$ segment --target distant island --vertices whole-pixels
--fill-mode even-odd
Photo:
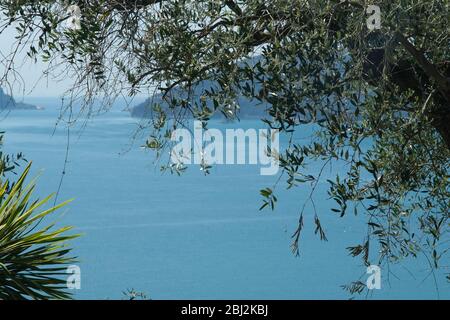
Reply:
[[[263,105],[259,105],[243,99],[239,99],[238,103],[236,104],[240,107],[236,110],[236,114],[239,119],[260,119],[268,116]],[[135,106],[130,109],[131,116],[134,118],[154,118],[154,113],[152,107],[156,102],[157,100],[153,98],[150,98],[145,101]],[[163,110],[169,118],[172,113],[169,109],[166,103],[161,103],[162,110]],[[225,116],[221,112],[217,112],[211,117],[214,119],[225,119]],[[192,115],[188,115],[186,116],[192,117]]]
[[[0,88],[0,110],[14,110],[18,109],[23,110],[39,110],[40,108],[36,106],[29,104],[20,102],[16,102],[13,97],[9,96],[10,95],[5,94],[2,88]]]
[[[239,119],[260,119],[268,116],[266,112],[267,106],[256,101],[251,101],[243,97],[237,99],[235,107],[230,108],[230,112],[235,112]],[[158,94],[135,106],[130,109],[131,116],[135,118],[154,118],[153,104],[159,104],[164,112],[169,116],[171,115],[173,111],[169,111],[169,107],[167,103],[163,101],[162,94]],[[209,81],[205,81],[202,85],[198,86],[195,90],[194,95],[198,97],[204,87],[210,88],[211,84]],[[225,115],[220,112],[216,112],[212,117],[214,119],[225,119]],[[181,89],[178,93],[182,97],[186,95]],[[212,103],[208,103],[208,107],[213,110]],[[178,91],[178,88],[174,89]],[[192,115],[188,116],[192,118]]]

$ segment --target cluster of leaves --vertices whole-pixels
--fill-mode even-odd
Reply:
[[[448,30],[448,4],[446,0],[372,1],[382,9],[381,30],[369,31],[366,25],[367,16],[365,2],[332,0],[271,0],[230,0],[196,1],[190,0],[142,1],[76,1],[83,14],[81,30],[64,30],[58,17],[58,1],[16,1],[16,5],[0,0],[0,7],[9,17],[8,24],[18,26],[18,35],[27,34],[28,39],[39,39],[38,43],[28,41],[31,56],[62,61],[76,76],[72,96],[80,91],[87,101],[96,94],[113,96],[125,90],[130,94],[158,92],[163,99],[150,104],[158,116],[149,120],[150,136],[148,147],[160,152],[170,146],[171,131],[184,124],[187,116],[194,116],[206,125],[212,114],[219,112],[236,119],[240,96],[258,102],[267,108],[267,116],[263,121],[269,126],[291,136],[303,126],[314,126],[316,133],[309,144],[300,144],[292,138],[279,160],[289,187],[305,184],[311,185],[311,195],[304,201],[314,203],[314,192],[327,167],[341,165],[346,172],[328,180],[330,197],[338,205],[333,211],[343,217],[350,210],[366,217],[368,231],[361,244],[349,248],[350,254],[361,257],[365,264],[395,262],[420,252],[428,256],[434,269],[446,255],[449,224],[450,94],[450,40]],[[304,204],[294,236],[293,250],[297,253],[304,217]],[[261,193],[265,200],[263,207],[274,207],[276,200],[273,189],[264,189]],[[320,239],[327,240],[318,212],[314,212],[313,221]],[[308,163],[323,162],[322,170],[316,176],[308,172]],[[168,108],[159,108],[162,101]],[[165,167],[177,171],[172,165]]]
[[[21,162],[27,162],[27,160],[25,159],[23,154],[19,152],[19,153],[11,155],[9,154],[5,154],[1,148],[3,144],[3,142],[4,132],[0,132],[0,175],[4,177],[7,173],[15,173],[14,169],[20,166]]]
[[[127,290],[122,292],[125,300],[147,300],[149,299],[145,293],[143,292],[137,291],[134,289],[127,289]]]

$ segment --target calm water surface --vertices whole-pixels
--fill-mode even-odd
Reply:
[[[73,243],[82,273],[82,288],[74,294],[77,299],[122,298],[122,291],[131,288],[144,292],[153,299],[344,299],[350,296],[339,287],[359,278],[366,282],[365,268],[360,261],[349,257],[345,248],[362,240],[366,229],[358,218],[350,215],[340,219],[329,210],[334,203],[327,200],[326,183],[320,184],[315,196],[318,213],[327,232],[328,242],[320,242],[314,233],[311,207],[307,209],[301,247],[301,258],[294,257],[290,250],[291,236],[295,229],[299,211],[309,192],[305,186],[287,191],[281,182],[278,189],[279,204],[275,212],[259,211],[261,200],[258,190],[274,185],[276,178],[269,176],[260,176],[258,166],[216,166],[206,178],[194,165],[181,177],[161,173],[152,161],[152,154],[140,149],[141,140],[130,139],[136,128],[137,121],[118,108],[97,117],[82,130],[76,129],[71,132],[69,160],[59,199],[75,198],[69,206],[54,217],[59,223],[74,225],[83,236]],[[28,102],[44,106],[46,111],[16,111],[2,117],[0,128],[6,131],[4,150],[8,152],[23,151],[28,159],[33,160],[33,174],[40,175],[37,192],[42,196],[57,190],[64,162],[67,138],[64,126],[54,127],[58,115],[56,99],[29,99]],[[424,261],[420,260],[392,267],[390,275],[384,271],[382,289],[373,292],[373,298],[437,298],[436,287]],[[441,274],[436,274],[440,298],[450,298],[450,287]],[[232,126],[244,128],[262,127],[261,122],[248,120]],[[209,126],[225,128],[224,123],[216,122]],[[317,171],[321,164],[311,164],[311,171]],[[311,133],[298,133],[299,139],[306,137]]]

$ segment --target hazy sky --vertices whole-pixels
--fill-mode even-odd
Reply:
[[[42,97],[59,97],[64,91],[68,89],[71,83],[70,79],[63,79],[63,81],[57,81],[50,79],[42,78],[43,73],[47,65],[41,62],[35,63],[29,59],[27,59],[26,52],[21,52],[15,59],[15,66],[20,75],[21,79],[19,79],[14,83],[13,88],[4,88],[9,93],[11,89],[15,97],[19,100],[25,96]],[[5,58],[12,50],[16,41],[14,38],[15,29],[10,29],[0,35],[0,54],[1,59],[0,72],[0,77],[4,76],[5,66]]]

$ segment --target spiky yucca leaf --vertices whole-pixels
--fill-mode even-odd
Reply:
[[[65,277],[68,264],[75,262],[74,258],[69,256],[71,249],[67,247],[67,241],[79,235],[67,235],[67,231],[72,227],[66,227],[55,229],[52,223],[41,228],[40,222],[51,213],[67,204],[69,200],[45,210],[41,208],[52,198],[52,194],[41,201],[31,201],[35,185],[35,180],[25,185],[25,180],[30,170],[30,163],[12,187],[8,189],[9,181],[0,181],[0,299],[68,299],[72,296],[67,290]]]

